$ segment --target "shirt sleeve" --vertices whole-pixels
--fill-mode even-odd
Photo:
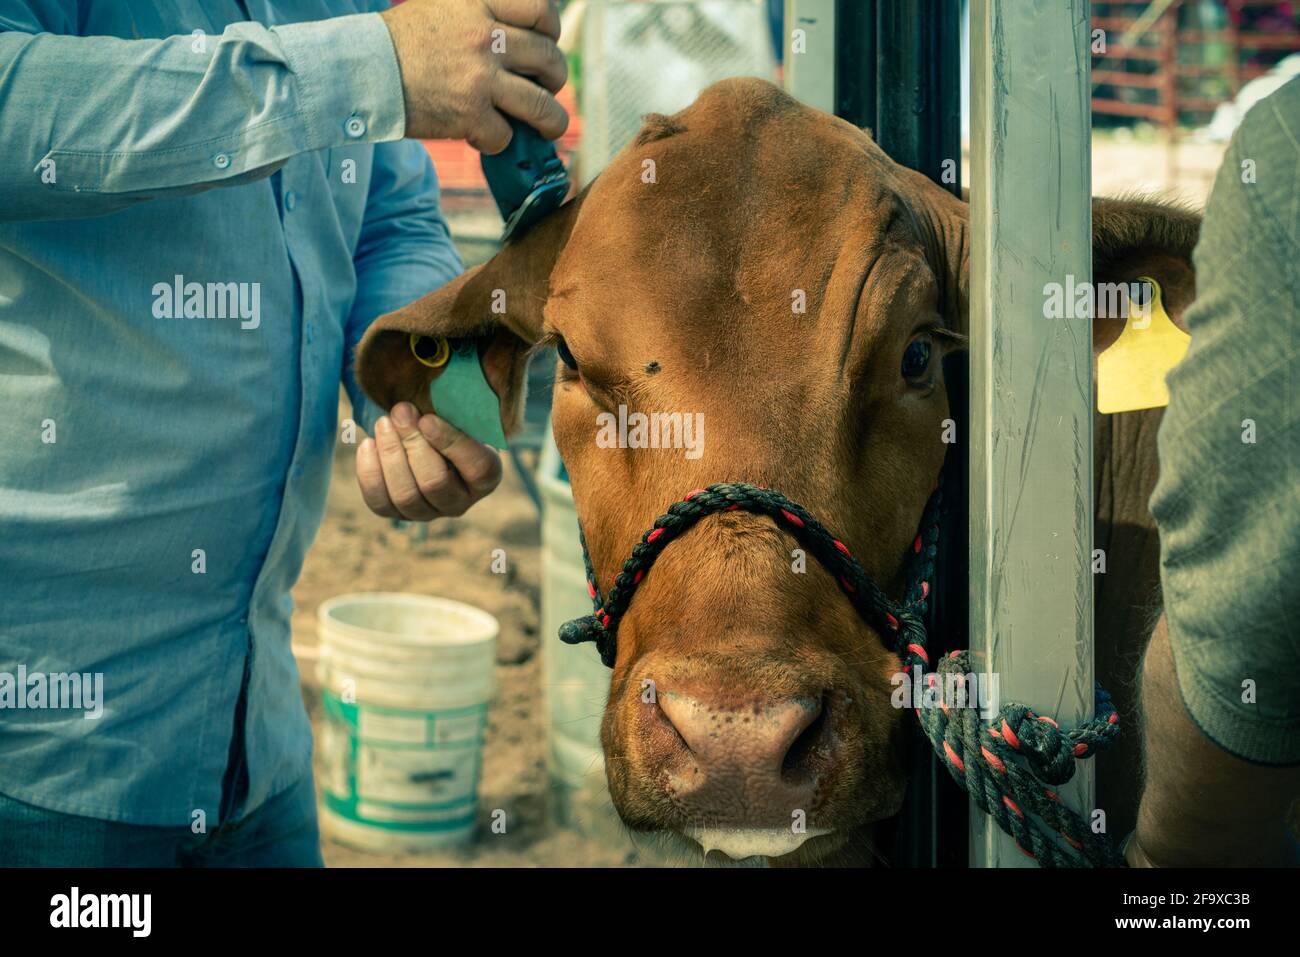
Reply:
[[[355,420],[373,435],[373,422],[388,410],[381,410],[362,392],[354,376],[353,361],[355,349],[368,327],[377,317],[405,306],[456,278],[464,268],[440,209],[438,182],[431,159],[422,144],[411,139],[375,146],[372,176],[361,233],[354,259],[358,287],[347,324],[347,347],[343,381],[353,407]]]
[[[1160,477],[1149,504],[1160,531],[1165,612],[1181,691],[1189,713],[1209,738],[1238,757],[1265,764],[1300,764],[1300,529],[1300,375],[1300,79],[1252,108],[1230,146],[1214,186],[1194,256],[1199,295],[1184,315],[1192,338],[1187,356],[1167,377],[1171,399],[1158,434]]]
[[[329,147],[394,140],[404,135],[405,119],[400,73],[388,29],[378,14],[368,13],[268,28],[252,21],[232,24],[219,36],[198,35],[139,40],[58,35],[26,5],[0,2],[0,221],[76,218],[105,214],[154,197],[182,195],[216,187],[238,185],[270,174],[295,154]]]

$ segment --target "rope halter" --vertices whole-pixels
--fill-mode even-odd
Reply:
[[[589,592],[595,608],[594,614],[566,622],[559,630],[559,638],[569,644],[594,641],[605,666],[614,667],[617,630],[643,578],[665,547],[707,515],[740,510],[768,516],[792,534],[835,578],[862,618],[882,635],[895,636],[895,648],[910,666],[912,657],[928,665],[924,621],[937,547],[942,489],[942,478],[926,506],[920,532],[915,538],[907,574],[908,587],[902,604],[891,601],[875,584],[845,546],[803,508],[776,491],[742,483],[723,483],[692,491],[655,520],[624,563],[608,595],[602,598],[585,540],[581,537]]]

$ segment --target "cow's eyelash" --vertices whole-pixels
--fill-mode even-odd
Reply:
[[[531,349],[532,354],[540,353],[550,348],[556,348],[563,337],[557,332],[553,330],[543,331],[541,336]]]
[[[567,346],[564,337],[555,331],[545,331],[530,351],[529,360],[535,355],[548,349],[554,349],[559,353],[561,345]],[[567,378],[577,378],[579,374],[576,368],[571,367],[561,352],[560,357],[561,374]],[[569,356],[573,359],[571,350],[569,350]],[[573,360],[576,366],[576,359]]]
[[[960,346],[968,345],[968,337],[943,326],[937,326],[926,327],[918,330],[918,334],[927,334],[939,339],[945,340],[950,343]]]

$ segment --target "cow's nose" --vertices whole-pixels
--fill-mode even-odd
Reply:
[[[676,802],[695,818],[730,827],[789,827],[794,816],[810,813],[817,798],[822,769],[828,767],[831,742],[821,697],[798,697],[723,705],[673,691],[662,691],[657,698],[662,712],[681,742],[668,767],[668,785]]]

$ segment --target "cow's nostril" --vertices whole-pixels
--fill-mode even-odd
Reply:
[[[713,776],[737,773],[747,777],[756,774],[772,779],[790,776],[792,784],[807,776],[809,758],[823,742],[822,700],[806,697],[761,701],[745,706],[715,704],[679,693],[661,692],[658,699],[661,720],[684,756],[688,755],[704,774]]]
[[[828,711],[825,694],[817,703],[815,716],[794,740],[782,761],[781,768],[782,777],[790,783],[805,783],[816,777],[815,766],[815,757],[824,746],[828,735]]]
[[[677,818],[672,827],[688,821],[688,827],[711,829],[756,829],[785,833],[793,820],[808,820],[817,812],[828,781],[836,774],[838,740],[832,694],[769,697],[761,694],[749,699],[734,694],[698,696],[660,688],[654,712],[641,711],[645,745],[639,757],[655,772],[645,784],[662,798],[666,797]]]
[[[688,755],[692,752],[691,746],[673,719],[669,709],[663,706],[663,699],[657,699],[655,710],[657,717],[657,722],[666,736],[665,740],[669,741],[671,748]]]

